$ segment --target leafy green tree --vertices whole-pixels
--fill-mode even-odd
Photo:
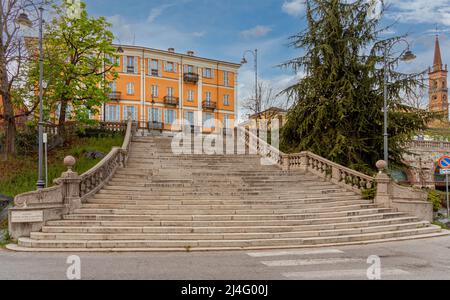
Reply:
[[[371,17],[372,1],[360,0],[353,1],[331,0],[306,0],[306,9],[307,29],[292,37],[292,46],[305,51],[303,56],[296,58],[285,63],[283,67],[305,72],[305,76],[296,84],[285,91],[294,101],[293,106],[288,115],[288,121],[282,131],[281,140],[283,150],[290,152],[297,151],[310,151],[336,162],[364,172],[372,172],[377,161],[383,157],[383,111],[384,45],[391,46],[403,37],[396,37],[384,40],[379,38],[384,28],[379,28],[380,18]],[[416,131],[425,129],[427,124],[432,117],[430,113],[402,104],[402,99],[422,84],[418,74],[402,74],[394,70],[404,52],[397,51],[397,55],[389,58],[389,71],[390,83],[388,87],[390,151],[391,165],[402,165],[401,158],[405,150],[404,145]],[[382,7],[380,17],[385,12]]]
[[[63,1],[60,6],[54,6],[56,16],[46,27],[44,49],[44,81],[47,86],[45,91],[46,110],[58,117],[58,135],[64,140],[66,119],[73,118],[80,122],[89,122],[89,114],[96,114],[103,103],[107,102],[110,91],[109,82],[117,78],[117,74],[114,69],[118,58],[116,48],[112,46],[113,34],[109,29],[111,25],[102,17],[97,18],[89,17],[86,11],[86,4],[82,2],[79,14],[66,14],[71,8],[71,1]],[[36,62],[31,72],[31,82],[36,83],[39,75],[39,69]]]

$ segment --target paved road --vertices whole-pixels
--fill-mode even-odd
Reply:
[[[361,246],[299,250],[275,251],[259,251],[196,253],[127,253],[107,254],[81,253],[81,279],[166,279],[187,280],[191,279],[206,280],[282,280],[291,279],[295,280],[306,279],[367,279],[367,269],[371,266],[366,262],[369,256],[375,255],[381,257],[381,279],[450,279],[450,236],[433,239]],[[66,279],[66,273],[69,266],[66,261],[69,254],[33,253],[16,253],[0,249],[0,279]]]

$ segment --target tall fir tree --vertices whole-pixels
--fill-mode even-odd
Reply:
[[[288,152],[309,151],[351,168],[365,172],[373,172],[377,160],[383,158],[383,112],[384,46],[391,47],[403,37],[396,37],[385,40],[379,38],[385,28],[380,28],[380,20],[385,8],[381,8],[378,17],[373,16],[373,1],[359,0],[354,1],[332,0],[306,0],[306,9],[307,29],[291,38],[293,47],[305,50],[304,55],[287,62],[282,66],[298,72],[304,72],[305,76],[296,84],[285,91],[295,101],[288,115],[288,121],[282,131],[281,142],[283,150]],[[397,55],[388,58],[390,82],[388,86],[390,157],[392,165],[401,166],[405,144],[416,131],[425,129],[426,125],[433,116],[425,111],[402,104],[402,99],[421,85],[420,74],[404,74],[394,71],[404,53],[394,51]]]

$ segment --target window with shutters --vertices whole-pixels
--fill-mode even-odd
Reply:
[[[214,121],[213,114],[209,113],[203,113],[203,127],[209,129],[215,128],[214,127]]]
[[[161,109],[157,108],[149,108],[148,111],[148,121],[157,123],[161,123],[162,121],[162,113]]]
[[[188,93],[188,101],[192,102],[193,100],[194,102],[194,92],[193,90],[189,90]]]
[[[116,122],[120,121],[120,111],[119,109],[120,107],[116,105],[106,105],[105,111],[106,109],[106,114],[105,118],[107,122]]]
[[[212,78],[212,69],[210,68],[204,68],[203,76],[206,78]]]
[[[224,86],[227,86],[228,88],[229,84],[229,72],[227,71],[223,71],[224,77]]]
[[[158,85],[152,85],[151,88],[151,93],[152,97],[158,97]]]
[[[158,60],[152,59],[150,63],[150,75],[153,76],[159,76],[159,65]]]
[[[173,124],[175,120],[175,111],[173,110],[166,110],[165,113],[165,123],[168,124]]]
[[[184,115],[185,122],[188,122],[188,124],[186,124],[191,126],[194,125],[194,112],[185,112]]]
[[[230,96],[227,94],[224,95],[224,101],[223,99],[224,105],[225,106],[229,106],[230,104],[229,102]]]
[[[129,82],[128,84],[127,82],[127,95],[134,95],[134,83]]]
[[[211,92],[206,92],[205,95],[205,101],[209,103],[210,103],[212,99],[212,95]]]
[[[123,114],[124,116],[124,120],[127,120],[131,118],[131,119],[136,121],[137,119],[137,111],[135,106],[124,106],[124,110]]]
[[[135,57],[131,56],[127,56],[127,72],[130,73],[135,73],[135,67],[136,69],[135,62]]]
[[[175,70],[174,63],[172,62],[165,62],[164,67],[165,65],[165,71],[168,72],[175,72]]]
[[[173,97],[174,95],[174,88],[172,87],[168,87],[167,90],[167,96],[169,97]]]

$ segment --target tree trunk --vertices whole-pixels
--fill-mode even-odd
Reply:
[[[10,96],[8,92],[1,92],[2,98],[4,122],[5,141],[4,152],[5,160],[10,156],[16,155],[15,138],[16,140],[16,128],[14,110],[13,105],[11,102]],[[4,85],[8,83],[3,81],[1,89],[4,91],[8,89]]]
[[[65,125],[66,119],[66,113],[67,105],[68,101],[64,99],[65,100],[61,100],[60,111],[58,123],[58,137],[59,143],[64,143],[64,142],[66,139],[66,129]]]

